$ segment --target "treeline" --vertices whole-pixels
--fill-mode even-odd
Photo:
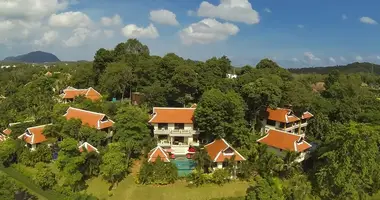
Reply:
[[[362,63],[356,62],[351,64],[343,65],[332,66],[322,67],[316,67],[298,68],[294,68],[288,69],[291,73],[300,74],[310,74],[314,73],[319,74],[328,74],[335,70],[337,70],[342,73],[373,73],[379,75],[380,73],[380,65],[375,64],[366,62]]]

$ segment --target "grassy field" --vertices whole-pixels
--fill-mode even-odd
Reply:
[[[113,195],[109,197],[107,188],[111,186],[99,178],[95,178],[88,181],[87,193],[92,194],[103,200],[107,199],[112,200],[128,200],[132,199],[141,200],[147,200],[151,199],[160,200],[195,200],[193,199],[202,200],[208,200],[212,198],[244,196],[249,183],[238,181],[229,183],[222,186],[214,185],[207,185],[196,188],[190,188],[185,181],[178,181],[174,184],[165,186],[157,186],[139,185],[134,182],[133,176],[128,176],[118,185],[116,189],[112,190]]]

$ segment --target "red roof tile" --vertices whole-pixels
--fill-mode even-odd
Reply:
[[[43,131],[46,125],[42,125],[40,126],[39,126],[27,128],[27,131],[23,134],[18,137],[21,138],[27,143],[32,144],[38,144],[43,142],[47,140],[45,136],[43,135]]]
[[[295,122],[300,120],[298,117],[293,114],[292,110],[288,109],[280,108],[275,109],[267,108],[268,115],[268,119],[271,120],[280,122],[284,123],[288,123]]]
[[[162,147],[158,146],[157,147],[151,150],[148,155],[148,162],[155,162],[158,157],[160,157],[163,162],[170,162],[169,158],[169,154],[166,152],[165,151]]]
[[[302,152],[312,147],[310,144],[303,140],[299,144],[298,141],[299,141],[303,138],[301,135],[297,135],[290,133],[282,131],[271,129],[270,129],[266,135],[258,140],[257,141],[257,142],[268,145],[269,146],[284,150],[299,152]]]
[[[61,95],[63,99],[73,99],[78,96],[80,95],[84,95],[85,97],[94,101],[97,100],[101,99],[101,94],[91,87],[87,89],[78,89],[70,87],[66,88]]]
[[[302,116],[302,119],[309,119],[313,117],[313,115],[309,112],[304,112]]]
[[[3,133],[8,136],[12,133],[11,129],[7,128],[8,129],[3,130]]]
[[[230,159],[234,154],[235,156],[235,161],[242,161],[246,160],[241,154],[232,147],[223,139],[217,139],[212,142],[212,143],[205,145],[205,147],[210,157],[213,162],[222,162],[226,159]],[[232,153],[227,153],[228,150],[232,150],[234,152]]]
[[[72,119],[79,119],[82,121],[82,125],[86,125],[99,130],[106,128],[112,127],[114,123],[112,120],[108,119],[107,118],[105,114],[93,112],[76,108],[70,107],[69,107],[64,116],[65,116],[67,120]]]
[[[153,116],[149,122],[150,123],[178,123],[193,124],[194,114],[195,108],[170,108],[158,107],[154,107],[153,110]]]
[[[78,147],[80,152],[83,152],[84,150],[84,149],[88,152],[94,152],[94,151],[98,153],[100,152],[96,149],[98,148],[96,148],[90,144],[86,142],[83,143],[83,144]]]

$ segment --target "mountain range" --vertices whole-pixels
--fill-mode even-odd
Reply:
[[[59,61],[58,57],[51,53],[40,51],[35,51],[26,54],[15,56],[7,57],[2,61],[9,62],[18,62],[33,63],[37,63],[56,62],[60,62],[60,59]]]

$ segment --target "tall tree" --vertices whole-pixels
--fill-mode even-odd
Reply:
[[[104,179],[110,182],[113,186],[124,177],[127,171],[127,166],[128,166],[126,162],[125,155],[122,151],[122,145],[119,143],[113,143],[109,144],[107,152],[103,155],[102,159],[102,163],[100,166],[100,172]]]
[[[124,96],[128,88],[131,90],[132,85],[135,80],[135,77],[132,71],[132,68],[127,65],[123,63],[110,63],[105,71],[105,73],[101,76],[100,81],[103,91],[107,91],[110,95],[110,96],[114,96],[118,93],[123,101],[124,97]]]
[[[95,84],[97,84],[100,76],[104,71],[109,63],[115,62],[114,53],[112,50],[107,50],[103,48],[100,48],[96,53],[94,57],[93,68],[94,73],[95,71]]]

